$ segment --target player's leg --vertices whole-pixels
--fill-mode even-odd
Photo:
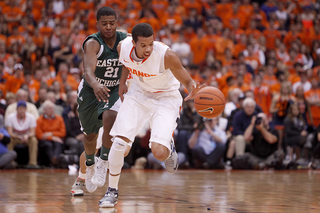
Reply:
[[[109,134],[113,124],[117,115],[117,111],[108,110],[103,112],[102,116],[103,120],[103,126],[102,143],[100,157],[98,160],[97,165],[95,172],[95,174],[92,179],[92,181],[96,186],[101,187],[105,184],[106,177],[108,166],[108,158],[110,150],[112,143],[110,134]]]
[[[150,123],[151,131],[151,135],[150,140],[151,150],[155,158],[165,163],[166,169],[168,173],[172,174],[176,171],[178,167],[179,161],[178,155],[175,148],[174,141],[172,135],[177,125],[176,120],[179,116],[179,112],[181,107],[182,101],[182,97],[178,91],[174,91],[163,94],[157,94],[155,105],[152,107],[155,109],[152,117]]]
[[[118,196],[118,185],[120,177],[121,170],[124,163],[124,158],[127,148],[141,129],[148,120],[151,114],[147,109],[143,107],[141,103],[145,103],[145,100],[139,100],[133,95],[131,96],[129,91],[126,96],[122,104],[110,133],[110,135],[114,136],[113,143],[110,150],[109,157],[109,186],[107,191],[105,195],[99,202],[99,207],[113,207],[117,204]],[[144,97],[139,92],[139,98]]]

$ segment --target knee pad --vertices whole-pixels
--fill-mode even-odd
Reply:
[[[118,137],[115,137],[112,145],[113,148],[118,151],[125,151],[127,147],[128,143],[122,139]]]

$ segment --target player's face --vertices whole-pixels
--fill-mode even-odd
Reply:
[[[142,59],[143,58],[148,58],[151,54],[153,50],[153,45],[154,37],[153,35],[149,37],[138,37],[138,41],[137,42],[133,41],[133,44],[135,48],[137,56]]]
[[[99,20],[97,22],[97,27],[100,32],[101,32],[104,37],[109,38],[111,38],[116,35],[115,34],[117,26],[117,21],[115,17],[116,16],[110,15],[112,16],[101,16]]]

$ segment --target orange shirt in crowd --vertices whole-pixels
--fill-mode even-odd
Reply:
[[[40,88],[40,83],[36,80],[34,79],[33,78],[29,84],[28,83],[29,93],[34,102],[38,101],[38,92]]]
[[[193,52],[193,62],[194,64],[198,64],[205,60],[206,56],[207,48],[207,41],[205,37],[204,37],[200,39],[198,37],[194,37],[190,42],[191,51]]]
[[[270,90],[272,94],[272,95],[276,95],[275,94],[280,92],[281,87],[281,83],[279,82],[278,82],[274,84],[270,87]]]
[[[6,42],[7,47],[9,47],[14,43],[18,42],[20,46],[24,44],[25,40],[25,38],[23,36],[19,35],[12,35],[8,37],[7,40],[7,44]]]
[[[311,105],[310,107],[313,118],[314,123],[312,124],[317,127],[320,123],[320,107],[315,105]],[[312,89],[306,92],[305,93],[305,97],[308,101],[308,99],[317,100],[319,101],[320,99],[320,89]]]
[[[292,84],[293,84],[301,80],[300,76],[298,74],[294,73],[293,73],[289,75],[288,79],[291,83]]]
[[[249,85],[245,83],[241,85],[240,86],[236,84],[237,85],[230,86],[229,90],[231,90],[237,88],[241,89],[244,93],[245,92],[251,89]]]
[[[299,33],[295,34],[294,35],[292,31],[289,31],[285,36],[283,40],[283,42],[286,46],[288,50],[291,46],[292,42],[293,42],[299,38],[302,40],[302,35]]]
[[[90,5],[86,3],[88,2],[85,1],[73,1],[70,6],[70,9],[71,7],[74,11],[78,11],[79,12],[81,10],[87,10]]]
[[[18,16],[22,16],[23,14],[23,13],[19,7],[12,7],[8,5],[2,8],[2,14],[4,14],[11,18],[16,18]],[[8,24],[7,22],[9,29],[11,29],[15,26],[19,26],[19,22],[9,22]]]
[[[5,43],[6,44],[7,37],[4,35],[0,34],[0,41],[1,43]]]
[[[246,33],[247,37],[250,35],[254,35],[252,36],[256,39],[258,39],[262,36],[262,32],[256,29],[249,29],[249,28],[245,30],[245,35]]]
[[[172,16],[168,15],[170,14],[166,12],[166,14],[165,12],[162,16],[161,15],[159,19],[161,20],[161,24],[162,26],[175,25],[180,24],[178,25],[183,25],[183,21],[181,17],[177,14],[175,14]]]
[[[275,47],[275,42],[277,38],[280,39],[281,39],[281,35],[279,31],[277,30],[267,29],[263,31],[263,33],[266,39],[266,45],[267,49],[272,50],[273,50],[277,47]]]
[[[153,10],[156,14],[158,19],[162,19],[161,18],[165,12],[168,6],[169,6],[169,2],[164,0],[154,0],[151,2],[151,6]]]
[[[210,35],[206,35],[206,39],[208,47],[207,49],[210,50],[212,49],[213,50],[215,49],[215,45],[217,41],[220,36],[216,35],[217,34],[214,34]]]
[[[189,0],[184,0],[180,2],[182,3],[182,4],[186,9],[187,14],[189,14],[190,10],[192,9],[196,9],[198,14],[201,14],[202,10],[202,4],[196,0],[193,0],[192,2]]]
[[[271,101],[271,94],[269,88],[266,86],[263,85],[258,88],[256,87],[250,89],[254,92],[255,98],[256,103],[260,106],[262,110],[265,114],[269,115],[270,112],[269,112]]]
[[[237,43],[239,44],[236,44],[233,50],[233,56],[236,58],[238,58],[239,53],[243,52],[246,48],[246,45],[241,43]]]
[[[227,4],[222,3],[218,3],[217,5],[216,3],[216,15],[219,17],[223,20],[225,20],[226,16],[230,13],[232,12],[232,4],[230,3],[225,3]]]
[[[49,37],[49,39],[53,31],[51,27],[47,26],[44,26],[39,29],[40,33],[43,37]]]
[[[24,78],[17,78],[13,75],[9,76],[8,77],[6,83],[5,82],[7,92],[11,92],[16,93],[21,86],[24,82]]]
[[[69,7],[71,8],[69,8],[66,10],[65,10],[59,15],[60,19],[67,19],[69,24],[70,23],[71,23],[72,20],[73,22],[74,16],[76,12],[73,8]]]
[[[62,117],[63,116],[55,115],[55,118],[51,119],[45,119],[43,114],[38,118],[37,122],[37,126],[35,130],[36,136],[39,140],[43,140],[42,135],[46,132],[52,132],[53,136],[64,138],[66,135],[66,129],[64,121]],[[52,140],[52,137],[48,137],[47,140]]]
[[[269,87],[269,88],[277,83],[278,80],[277,79],[275,75],[270,76],[266,75],[264,75],[263,80],[263,84]]]
[[[260,63],[259,56],[255,55],[251,55],[253,56],[249,56],[245,57],[245,63],[251,66],[252,69],[256,71],[254,72],[257,73],[259,66],[260,68]]]
[[[215,45],[215,56],[217,60],[222,60],[224,57],[225,52],[226,48],[230,48],[228,49],[232,50],[234,46],[234,44],[232,40],[221,37],[220,36],[217,40],[216,44]]]
[[[153,18],[148,18],[144,17],[140,19],[139,22],[142,23],[146,23],[150,24],[153,28],[155,32],[155,33],[159,31],[161,29],[160,22],[157,18],[151,17]]]

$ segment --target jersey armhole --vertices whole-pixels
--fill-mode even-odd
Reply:
[[[100,48],[98,53],[96,55],[98,60],[99,56],[100,57],[104,50],[104,46],[101,44],[100,43],[98,40],[92,37],[90,38],[88,38],[83,42],[82,47],[83,53],[84,51],[84,46],[87,41],[91,39],[95,40],[100,44]]]

